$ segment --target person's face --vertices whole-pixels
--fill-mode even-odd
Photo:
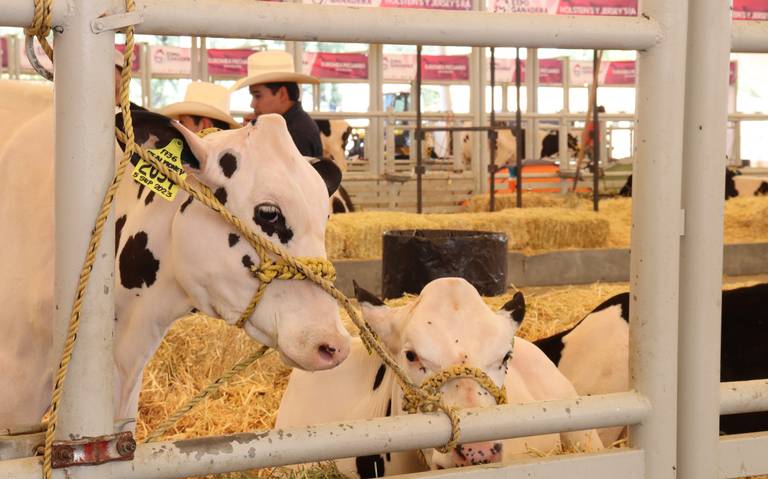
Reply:
[[[201,117],[199,122],[196,123],[193,117],[189,115],[179,115],[178,121],[185,127],[191,131],[196,133],[204,129],[209,128],[213,126],[213,122],[209,118],[205,117]]]
[[[289,98],[286,88],[282,87],[275,93],[264,85],[259,84],[257,85],[251,85],[249,88],[252,98],[251,106],[254,112],[257,117],[262,114],[276,113],[277,114],[283,114],[291,107],[292,103]]]

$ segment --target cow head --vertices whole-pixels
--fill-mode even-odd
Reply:
[[[346,153],[346,145],[351,134],[352,130],[351,126],[344,120],[333,119],[335,120],[315,120],[321,133],[321,137],[323,150],[323,156],[332,160],[338,165],[342,172],[346,172],[347,168]]]
[[[183,140],[182,161],[188,176],[210,188],[218,200],[255,231],[261,233],[296,257],[325,257],[324,234],[329,211],[328,198],[339,185],[341,174],[333,162],[318,162],[313,166],[300,154],[292,141],[283,118],[278,115],[261,115],[255,123],[236,130],[222,131],[200,138],[179,123],[158,115],[133,113],[138,143],[154,142],[162,147],[175,137]],[[252,275],[250,267],[260,263],[259,255],[238,232],[213,211],[181,192],[175,203],[171,235],[173,270],[177,281],[189,297],[192,306],[205,313],[235,324],[260,284]],[[332,368],[345,359],[349,351],[349,336],[341,323],[336,302],[319,287],[307,280],[275,280],[267,287],[263,297],[244,327],[246,333],[261,343],[279,349],[286,364],[308,370]]]
[[[364,317],[384,342],[399,364],[414,383],[420,384],[431,375],[455,365],[467,365],[483,370],[499,388],[504,388],[507,371],[513,353],[512,340],[524,309],[524,298],[520,292],[499,312],[492,311],[485,303],[475,288],[462,278],[440,278],[426,285],[416,300],[404,306],[390,308],[370,293],[355,286]],[[498,441],[463,444],[446,454],[433,450],[424,451],[428,463],[432,469],[464,466],[501,461],[503,445]],[[447,405],[459,408],[485,407],[495,405],[495,399],[473,379],[454,379],[443,386],[441,392]],[[399,412],[400,407],[393,407],[393,411]]]

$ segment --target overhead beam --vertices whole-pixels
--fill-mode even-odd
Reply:
[[[564,16],[540,14],[502,14],[484,11],[459,12],[415,9],[370,8],[312,5],[293,3],[257,2],[250,0],[197,0],[192,3],[188,0],[137,1],[137,10],[143,15],[143,22],[137,26],[137,33],[164,35],[187,35],[193,32],[198,36],[311,41],[402,44],[488,46],[504,47],[585,48],[628,50],[646,50],[660,41],[660,28],[656,21],[643,16],[621,17]],[[22,27],[30,24],[33,16],[32,0],[4,0],[0,20],[0,25]],[[54,2],[53,23],[57,25],[67,2]]]

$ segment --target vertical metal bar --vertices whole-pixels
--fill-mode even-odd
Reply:
[[[521,209],[522,205],[522,144],[522,117],[520,101],[521,75],[520,49],[516,47],[515,74],[516,98],[516,131],[515,129],[516,140],[516,207]]]
[[[563,70],[563,107],[559,133],[559,150],[560,166],[561,172],[570,170],[570,153],[568,147],[568,135],[571,125],[570,121],[567,116],[570,110],[570,60],[567,56],[562,58]],[[566,183],[561,178],[561,191],[566,191],[567,187]]]
[[[599,209],[599,170],[600,148],[600,130],[598,106],[597,95],[598,97],[599,73],[599,63],[598,50],[593,50],[593,70],[595,89],[595,93],[592,99],[593,103],[592,108],[593,116],[592,120],[593,124],[592,138],[593,142],[593,210],[597,212]]]
[[[525,80],[527,101],[526,112],[538,112],[538,98],[539,72],[538,49],[534,48],[528,48],[526,59],[526,76]],[[536,144],[538,146],[537,135],[539,120],[535,118],[530,118],[526,121],[525,150],[523,153],[523,158],[533,158]]]
[[[414,132],[416,149],[416,160],[417,200],[417,213],[422,213],[423,208],[422,189],[422,175],[424,171],[422,153],[422,116],[421,101],[422,79],[422,46],[418,45],[417,47],[415,92],[414,99],[414,103],[416,110],[416,124]]]
[[[369,112],[379,112],[383,110],[383,45],[379,44],[371,44],[369,47],[368,64],[369,80]],[[369,126],[366,133],[365,144],[365,156],[368,160],[369,168],[369,172],[379,175],[385,172],[382,143],[382,136],[383,122],[381,117],[373,117],[369,119]]]
[[[723,248],[724,189],[728,107],[727,100],[729,84],[730,30],[730,0],[699,0],[688,12],[688,23],[683,160],[682,204],[685,215],[685,230],[681,241],[680,262],[680,292],[678,402],[678,479],[714,479],[718,477],[719,416],[720,404],[720,328]]]
[[[212,81],[209,75],[208,66],[208,58],[207,37],[203,36],[200,39],[200,52],[199,56],[200,60],[200,72],[202,80],[208,82]]]
[[[190,76],[192,81],[197,81],[202,79],[200,72],[199,49],[198,45],[199,37],[195,36],[191,36],[191,46],[190,51],[191,63],[191,67]]]
[[[658,45],[638,54],[639,72],[637,117],[643,119],[638,125],[636,146],[638,154],[633,179],[632,229],[630,273],[630,370],[631,386],[650,400],[653,412],[642,424],[630,429],[631,446],[645,449],[645,477],[656,479],[674,479],[676,475],[677,367],[679,260],[681,212],[680,208],[683,116],[685,90],[684,71],[688,1],[645,0],[641,5],[643,15],[659,20],[663,38]]]
[[[110,181],[114,166],[114,73],[113,58],[115,34],[110,31],[92,34],[89,22],[114,7],[112,0],[72,0],[68,4],[62,33],[55,33],[55,100],[56,122],[55,136],[56,154],[55,199],[55,304],[54,347],[57,367],[69,321],[70,312],[89,238],[104,193]],[[80,328],[61,403],[56,439],[69,439],[113,433],[113,367],[112,339],[114,312],[114,217],[110,214],[96,258],[80,315]],[[68,477],[83,479],[111,477],[110,467],[71,468]]]
[[[497,132],[494,128],[496,127],[495,112],[495,72],[496,68],[495,61],[495,47],[490,47],[490,75],[491,97],[490,120],[490,125],[491,129],[488,130],[488,135],[490,154],[490,161],[488,169],[490,178],[490,192],[489,211],[495,211],[495,181],[496,169],[497,141]]]

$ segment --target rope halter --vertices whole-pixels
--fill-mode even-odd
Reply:
[[[430,376],[424,380],[418,389],[412,390],[402,386],[404,396],[402,409],[409,414],[420,412],[425,413],[431,413],[440,410],[446,413],[451,421],[452,429],[450,441],[444,446],[436,449],[444,454],[456,447],[459,441],[460,429],[460,421],[455,407],[446,406],[441,398],[440,389],[447,383],[454,380],[465,378],[474,380],[493,397],[497,405],[507,404],[506,390],[497,386],[486,373],[478,368],[465,365],[454,365]]]

